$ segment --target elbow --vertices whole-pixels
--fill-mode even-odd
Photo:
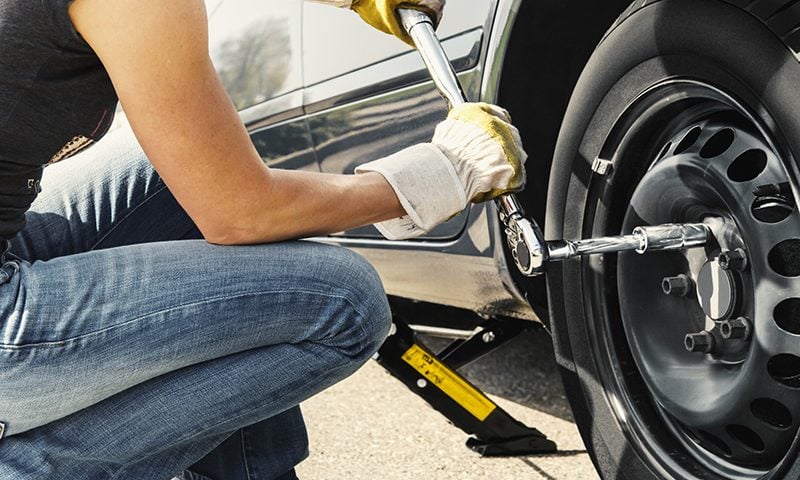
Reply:
[[[241,245],[245,244],[242,238],[236,236],[224,235],[210,235],[205,233],[203,234],[205,241],[213,245],[228,246]]]
[[[209,243],[216,245],[246,245],[270,243],[296,238],[281,229],[271,228],[264,226],[280,224],[269,218],[262,218],[250,220],[243,217],[220,221],[198,227],[205,240]]]
[[[275,217],[271,208],[263,207],[270,204],[268,195],[264,193],[269,188],[263,187],[255,187],[236,197],[236,201],[228,202],[223,206],[217,205],[206,205],[197,216],[195,222],[207,242],[216,245],[245,245],[274,242],[280,240],[280,232],[273,227],[280,224]],[[272,184],[267,182],[268,186]]]
[[[216,245],[230,246],[235,245],[244,245],[264,242],[266,239],[258,239],[259,235],[246,225],[227,223],[218,223],[212,226],[199,227],[200,231],[207,242]]]

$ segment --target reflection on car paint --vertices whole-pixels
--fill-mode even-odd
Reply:
[[[332,173],[352,173],[357,165],[392,154],[413,144],[430,141],[433,129],[446,115],[444,103],[436,92],[428,86],[415,87],[334,109],[309,117],[310,130],[322,171]],[[463,230],[467,214],[461,214],[435,229],[425,237],[431,239],[443,239],[454,238]],[[372,226],[346,232],[345,235],[372,238],[381,238],[380,233]]]
[[[309,132],[304,121],[293,120],[259,130],[251,133],[251,139],[257,151],[266,164],[272,167],[285,169],[319,171],[315,154],[312,146]]]
[[[222,2],[214,11],[209,24],[211,57],[229,95],[238,109],[249,107],[287,92],[301,88],[302,84],[301,43],[301,26],[302,2],[287,2],[279,0],[237,0],[233,2]]]

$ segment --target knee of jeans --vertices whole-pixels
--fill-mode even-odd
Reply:
[[[336,321],[333,327],[336,331],[333,336],[344,343],[339,345],[350,350],[350,354],[357,357],[369,358],[381,345],[387,336],[391,325],[391,312],[381,280],[375,269],[361,256],[345,249],[339,248],[333,258],[337,265],[332,265],[329,272],[334,272],[332,283],[348,306],[351,314],[351,320]],[[343,316],[336,315],[341,320]]]

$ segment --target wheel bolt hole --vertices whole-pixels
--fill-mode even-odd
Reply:
[[[657,158],[657,160],[660,160],[666,157],[673,144],[669,141],[662,149]]]
[[[678,144],[675,149],[674,153],[678,154],[682,153],[691,147],[697,141],[701,134],[702,130],[699,126],[695,126],[688,132]]]
[[[715,435],[703,430],[698,430],[698,434],[702,440],[705,446],[711,445],[712,450],[719,452],[728,457],[732,457],[732,451],[730,447],[721,439]]]
[[[700,151],[700,157],[707,159],[712,158],[720,155],[729,149],[733,143],[735,135],[732,129],[726,128],[714,134],[705,144]]]
[[[726,426],[726,432],[735,440],[748,449],[758,453],[765,451],[765,443],[757,433],[745,426],[734,424]]]
[[[767,364],[767,371],[772,378],[779,383],[791,388],[800,388],[800,357],[790,354],[780,354],[771,358]]]
[[[785,277],[795,277],[800,276],[800,239],[790,239],[779,243],[771,249],[768,255],[768,262],[773,271]]]
[[[756,178],[767,166],[767,156],[765,152],[759,149],[751,149],[738,156],[729,166],[727,172],[729,179],[735,182],[743,182],[750,181]]]
[[[757,197],[753,202],[751,209],[753,216],[758,220],[765,223],[777,223],[789,217],[795,211],[795,205],[785,197],[781,195],[776,195],[772,196],[767,196]]]
[[[773,312],[773,317],[778,327],[787,332],[800,335],[800,298],[790,298],[782,301],[776,306]]]
[[[753,401],[750,406],[751,411],[755,417],[767,424],[776,428],[783,429],[789,428],[793,422],[793,418],[791,413],[788,408],[778,401],[770,398],[760,398]]]

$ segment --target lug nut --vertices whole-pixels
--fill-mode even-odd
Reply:
[[[681,274],[674,277],[665,277],[662,281],[662,290],[666,295],[681,296],[685,296],[690,292],[692,281],[686,274]]]
[[[707,331],[703,331],[698,333],[693,333],[685,335],[684,343],[685,347],[689,352],[698,353],[710,353],[714,347],[715,341],[713,335]]]
[[[731,270],[740,271],[744,270],[747,264],[747,259],[744,250],[740,248],[730,251],[723,251],[718,258],[718,265],[724,270]]]
[[[720,334],[725,340],[744,339],[749,339],[751,328],[750,321],[744,317],[738,317],[738,318],[726,320],[719,322]]]

